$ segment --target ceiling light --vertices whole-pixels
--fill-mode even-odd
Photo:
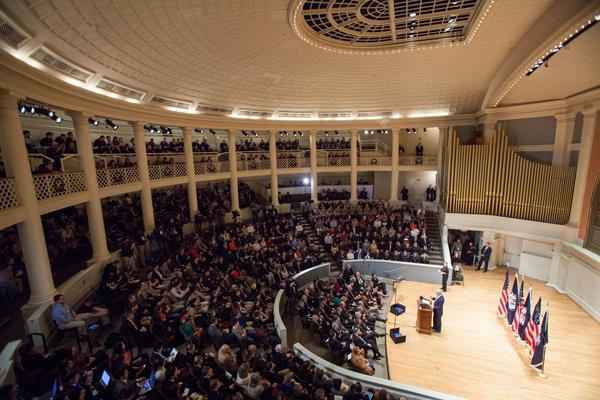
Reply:
[[[452,24],[456,22],[456,18],[454,17],[448,20],[449,25],[450,24]]]
[[[33,104],[30,108],[30,112],[33,113],[37,112],[36,111],[35,105],[34,107]]]
[[[59,116],[57,116],[53,119],[57,122],[56,123],[60,124],[63,120],[63,118]]]
[[[305,186],[309,185],[310,181],[310,179],[306,177],[304,177],[302,181]]]
[[[449,27],[448,27],[444,29],[444,32],[448,32],[452,29]]]
[[[20,113],[22,114],[26,112],[26,106],[24,104],[20,103],[18,103],[18,108]]]
[[[595,16],[595,20],[598,21],[600,21],[600,14],[596,14]]]
[[[99,125],[99,121],[91,117],[88,118],[88,123],[94,126],[98,126]]]
[[[460,2],[458,1],[454,1],[453,0],[452,5],[456,5]]]
[[[409,14],[409,17],[416,17],[417,15],[417,13],[413,12]]]

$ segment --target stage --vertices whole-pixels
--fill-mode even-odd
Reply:
[[[434,333],[430,336],[417,333],[414,327],[416,318],[416,303],[419,295],[434,296],[437,285],[404,281],[397,284],[396,300],[406,306],[406,312],[397,317],[398,327],[407,336],[406,343],[394,344],[388,335],[386,341],[387,359],[390,379],[470,399],[500,399],[508,397],[538,399],[600,399],[600,325],[568,297],[546,286],[544,282],[526,278],[525,285],[525,295],[529,286],[533,285],[532,308],[541,294],[543,303],[542,318],[546,303],[550,302],[549,339],[546,355],[546,379],[539,377],[529,365],[531,357],[503,321],[495,316],[506,268],[499,268],[492,272],[485,273],[465,268],[465,286],[451,286],[444,295],[445,302],[441,333]],[[388,314],[387,321],[388,332],[394,325],[394,314]],[[510,288],[513,282],[514,270],[510,272]]]

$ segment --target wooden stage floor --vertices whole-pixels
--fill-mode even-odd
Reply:
[[[542,317],[546,302],[550,302],[549,339],[546,354],[546,379],[538,377],[534,369],[529,366],[531,357],[514,337],[505,321],[496,318],[496,311],[506,268],[498,268],[492,272],[484,273],[467,268],[465,272],[465,286],[451,286],[445,294],[445,303],[441,334],[419,335],[413,327],[399,326],[402,333],[408,337],[404,344],[394,344],[388,336],[386,341],[389,376],[391,380],[435,390],[470,399],[501,399],[506,398],[553,399],[600,399],[600,325],[568,297],[557,292],[540,281],[526,278],[525,287],[533,284],[532,308],[541,294],[543,303]],[[397,318],[398,324],[415,326],[416,316],[416,300],[419,295],[434,296],[437,285],[403,281],[398,284],[397,301],[408,307],[405,313]],[[388,314],[387,330],[393,327],[394,315]],[[515,270],[511,270],[510,291]]]

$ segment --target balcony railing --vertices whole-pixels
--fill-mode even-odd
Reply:
[[[57,173],[53,173],[33,175],[34,184],[36,192],[37,199],[42,200],[59,196],[86,191],[87,189],[84,173],[80,170],[75,172]]]
[[[139,175],[139,171],[137,167],[131,167],[127,168],[103,169],[97,170],[98,186],[101,188],[126,184],[140,181]]]
[[[186,163],[171,163],[173,164],[153,165],[149,165],[149,176],[151,180],[163,179],[167,179],[169,178],[187,176]]]
[[[247,171],[262,170],[266,170],[270,169],[270,159],[252,159],[250,160],[237,160],[237,167],[238,171]]]
[[[390,166],[391,164],[391,157],[381,156],[363,156],[359,157],[359,165],[362,166]]]
[[[226,173],[230,172],[229,161],[209,161],[205,162],[195,162],[195,174],[198,175],[215,174],[222,173]]]
[[[328,157],[319,157],[317,160],[317,165],[320,167],[346,167],[351,165],[351,157],[342,157],[330,156]]]
[[[19,197],[14,178],[0,178],[0,210],[4,210],[14,208],[20,206],[20,197]]]
[[[426,154],[422,156],[410,155],[399,155],[399,165],[408,166],[416,165],[419,166],[437,166],[437,155],[428,155]]]

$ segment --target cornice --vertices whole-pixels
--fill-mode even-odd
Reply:
[[[124,121],[140,121],[160,125],[176,127],[197,127],[219,129],[273,130],[343,130],[354,129],[358,130],[373,129],[402,129],[416,127],[441,127],[475,125],[475,114],[466,114],[435,117],[340,121],[285,121],[240,119],[199,114],[191,114],[169,111],[147,104],[134,104],[104,96],[69,84],[36,69],[0,50],[0,87],[10,90],[12,94],[67,111],[78,111],[101,117]]]

